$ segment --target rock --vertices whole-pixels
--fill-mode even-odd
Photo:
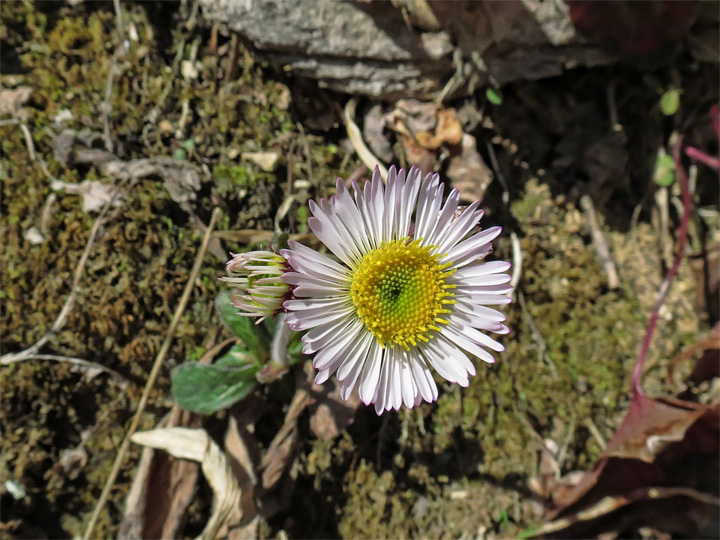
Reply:
[[[479,86],[559,75],[567,66],[587,66],[612,63],[615,58],[598,47],[588,45],[575,31],[569,17],[567,5],[562,0],[478,1],[395,0],[391,3],[377,0],[354,1],[322,0],[200,0],[204,16],[214,22],[224,23],[254,45],[256,54],[266,60],[292,69],[295,74],[318,80],[319,85],[338,91],[387,99],[409,98],[432,99],[470,93]]]
[[[262,169],[267,172],[273,172],[276,170],[280,156],[279,152],[272,152],[250,152],[242,153],[241,158],[252,162],[258,165]]]
[[[23,238],[33,245],[38,245],[44,243],[45,239],[44,237],[37,227],[32,226],[23,233]]]

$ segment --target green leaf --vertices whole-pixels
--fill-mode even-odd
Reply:
[[[176,160],[181,161],[186,160],[187,156],[187,152],[182,148],[176,148],[173,153],[173,158]]]
[[[679,108],[680,102],[680,96],[682,92],[680,89],[674,88],[670,88],[661,96],[660,105],[661,110],[665,116],[671,116],[675,114]]]
[[[653,175],[653,179],[656,184],[662,187],[669,187],[675,182],[675,165],[673,157],[661,150],[658,154]]]
[[[501,91],[496,89],[491,88],[487,88],[485,93],[488,100],[491,104],[496,105],[501,105],[503,102],[503,97]]]
[[[183,408],[201,414],[210,414],[229,407],[243,398],[257,385],[256,375],[260,367],[258,363],[252,361],[247,352],[243,352],[242,348],[236,345],[213,365],[206,365],[193,362],[184,363],[174,369],[172,373],[172,393],[178,404]]]
[[[251,352],[250,353],[244,345],[236,344],[229,349],[229,351],[215,361],[212,365],[221,367],[244,368],[249,365],[256,365],[260,369],[261,365]]]
[[[271,340],[270,335],[263,325],[255,325],[255,318],[239,315],[237,309],[232,304],[230,300],[230,294],[227,290],[219,294],[216,299],[215,304],[218,315],[227,328],[236,336],[241,339],[247,348],[261,361],[266,361],[269,357],[269,351]]]

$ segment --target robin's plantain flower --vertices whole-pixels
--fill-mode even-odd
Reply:
[[[274,316],[283,311],[282,304],[289,296],[289,286],[282,281],[281,277],[288,269],[286,260],[280,255],[271,251],[253,251],[245,253],[237,254],[227,263],[226,268],[231,277],[221,278],[238,289],[230,295],[233,305],[240,310],[239,314],[244,316],[259,317],[255,324],[261,323],[267,316]]]
[[[310,228],[338,259],[331,258],[291,240],[289,249],[280,251],[292,269],[282,275],[282,281],[293,287],[293,298],[283,304],[288,313],[284,321],[294,330],[305,331],[303,352],[313,355],[319,385],[335,374],[341,385],[341,398],[347,399],[355,387],[366,404],[374,403],[376,412],[435,401],[438,396],[433,370],[447,380],[467,387],[476,371],[470,355],[492,364],[494,357],[486,350],[503,351],[502,345],[482,332],[508,333],[502,313],[486,306],[510,303],[509,263],[501,261],[483,262],[484,257],[491,251],[491,243],[501,232],[499,226],[472,233],[483,214],[478,200],[460,212],[458,190],[452,190],[443,204],[443,187],[436,173],[423,177],[417,168],[396,171],[393,166],[384,187],[377,167],[371,180],[361,189],[354,183],[351,192],[339,178],[336,197],[309,204],[313,216],[308,221]]]

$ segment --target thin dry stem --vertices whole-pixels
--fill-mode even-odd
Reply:
[[[95,370],[109,374],[122,389],[126,388],[130,382],[119,373],[111,369],[94,362],[89,361],[78,358],[60,355],[44,354],[33,354],[20,358],[11,358],[6,360],[5,357],[0,358],[0,365],[9,365],[20,361],[33,359],[51,361],[63,363],[69,363],[79,367],[88,372]]]
[[[617,270],[609,250],[607,243],[601,230],[598,224],[596,213],[591,198],[587,195],[583,195],[580,199],[580,204],[585,213],[591,232],[596,253],[606,274],[608,281],[608,285],[610,289],[616,289],[620,287],[620,282]]]
[[[372,171],[376,166],[379,168],[382,179],[386,181],[388,173],[387,169],[370,150],[365,143],[362,137],[362,133],[354,120],[356,105],[355,99],[350,99],[346,105],[344,112],[344,119],[348,136],[356,152],[364,164]]]
[[[221,211],[217,207],[213,213],[184,290],[169,327],[164,341],[154,363],[134,417],[116,456],[112,469],[94,509],[83,537],[86,540],[91,538],[99,516],[105,505],[123,462],[131,441],[131,437],[136,431],[150,395],[170,347],[176,329],[189,300],[192,291],[205,253],[210,240],[212,231]]]

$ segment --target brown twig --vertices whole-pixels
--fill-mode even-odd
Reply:
[[[188,302],[214,227],[221,211],[217,207],[213,213],[184,290],[169,327],[164,341],[154,363],[134,417],[116,456],[112,469],[94,509],[84,534],[83,539],[87,540],[91,538],[100,513],[103,510],[121,467],[131,441],[131,437],[136,431],[150,395],[170,347],[176,329]]]

